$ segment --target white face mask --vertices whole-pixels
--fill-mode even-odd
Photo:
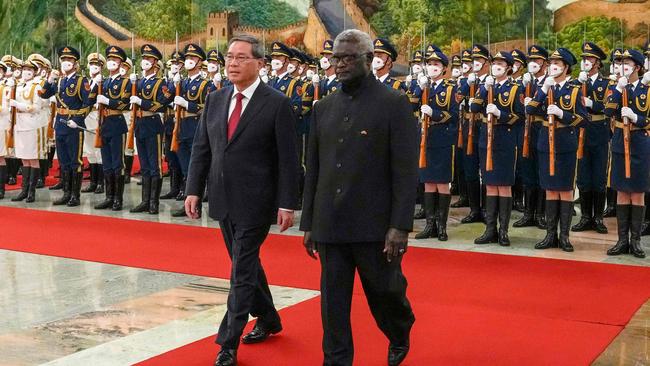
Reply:
[[[206,71],[201,71],[200,74],[202,78],[207,78],[208,74],[208,72]]]
[[[482,69],[483,65],[483,63],[477,60],[476,60],[474,61],[473,62],[473,70],[474,72],[478,72]]]
[[[452,76],[453,78],[457,78],[461,76],[462,74],[461,70],[457,68],[453,68],[455,69],[452,69]]]
[[[298,69],[298,73],[301,75],[302,75],[304,71],[304,67],[302,66],[301,65]]]
[[[13,76],[13,72],[11,68],[9,67],[5,73],[5,77],[8,78],[12,77]]]
[[[287,71],[290,75],[291,74],[296,70],[296,66],[295,65],[290,63],[290,64],[287,65]]]
[[[614,64],[613,67],[613,73],[618,76],[622,75],[621,74],[621,65],[619,64]]]
[[[328,58],[324,57],[323,56],[320,60],[320,67],[324,70],[326,70],[330,68],[331,64]]]
[[[107,61],[107,69],[112,72],[118,69],[119,66],[117,62],[113,61]]]
[[[313,77],[315,73],[313,70],[309,69],[306,73],[306,77],[311,80],[312,76]]]
[[[418,64],[415,64],[411,66],[412,73],[416,75],[421,73],[422,71],[422,66]]]
[[[268,70],[265,68],[263,68],[259,70],[259,75],[262,76],[266,76],[268,74]]]
[[[588,72],[590,72],[593,66],[593,65],[590,61],[586,60],[582,60],[581,63],[581,71]]]
[[[143,71],[149,71],[152,67],[152,63],[147,60],[142,60],[140,65]]]
[[[540,71],[541,67],[538,63],[534,62],[529,62],[528,65],[528,72],[533,73],[531,74],[536,74]]]
[[[494,65],[491,66],[491,71],[493,76],[499,78],[497,77],[501,77],[505,74],[506,70],[503,66],[494,64],[496,65]]]
[[[512,71],[513,69],[513,74],[515,74],[519,71],[521,67],[520,64],[516,63],[518,64],[513,65]]]
[[[466,74],[470,72],[471,68],[469,64],[463,63],[462,68],[463,75],[464,74]]]
[[[558,65],[554,64],[551,64],[549,68],[549,76],[554,77],[554,78],[560,76],[562,73],[564,69],[564,68]]]
[[[121,76],[126,76],[127,72],[128,71],[124,68],[120,68],[120,71],[119,72]]]
[[[385,63],[384,62],[381,58],[377,57],[374,57],[372,63],[372,69],[376,71],[384,67]]]
[[[194,69],[195,68],[197,64],[195,60],[190,59],[186,59],[184,62],[184,66],[186,70],[190,71]]]
[[[95,75],[101,72],[101,67],[98,65],[92,64],[88,66],[89,72],[92,74],[90,75]]]
[[[19,69],[15,69],[17,70],[14,70],[13,74],[14,78],[18,79],[19,78],[20,78],[22,71]]]
[[[271,62],[271,66],[272,70],[280,70],[283,66],[283,62],[279,60],[275,59],[274,58]]]
[[[644,63],[644,69],[647,71],[645,72],[650,71],[650,59],[646,57]]]
[[[443,70],[442,68],[436,65],[427,65],[426,67],[427,75],[432,78],[434,79],[439,77],[442,74]]]
[[[177,74],[180,70],[180,65],[176,64],[172,64],[170,67],[170,70],[172,74]]]
[[[635,69],[636,68],[632,65],[625,64],[624,66],[623,64],[623,76],[627,77],[628,78],[632,75]]]
[[[208,72],[213,73],[215,73],[219,71],[219,68],[217,64],[213,63],[208,63],[207,68]]]
[[[39,74],[42,78],[46,78],[48,74],[47,70],[43,70],[45,69],[41,70]]]
[[[34,75],[34,71],[29,69],[26,69],[22,71],[22,76],[23,80],[28,81],[33,79]]]
[[[74,65],[72,62],[68,61],[62,61],[61,64],[61,68],[64,72],[68,72],[71,71]]]

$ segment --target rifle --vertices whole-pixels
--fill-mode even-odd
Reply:
[[[429,120],[430,122],[429,116],[423,113],[422,124],[422,132],[420,145],[419,164],[419,168],[426,168],[427,164],[426,157],[426,151],[428,132]],[[422,95],[422,105],[428,103],[429,95],[429,90],[428,85],[424,88]]]
[[[549,172],[550,176],[554,176],[555,174],[555,115],[549,114],[548,117],[548,130],[549,138],[548,136],[549,144]],[[548,98],[547,105],[553,104],[554,100],[552,86],[548,92]]]
[[[56,103],[54,102],[50,102],[50,107],[49,105],[50,113],[48,118],[47,135],[48,144],[52,144],[54,140],[54,123],[57,111],[56,108]]]
[[[468,139],[466,151],[467,155],[472,155],[473,153],[473,137],[474,131],[473,125],[475,117],[475,114],[471,111],[468,123]],[[470,85],[470,98],[473,98],[475,94],[475,83]]]
[[[17,108],[15,106],[10,108],[10,127],[7,132],[8,134],[6,144],[7,148],[15,148],[14,136],[14,132],[16,121],[17,112]],[[14,84],[11,89],[10,100],[15,100],[16,98],[17,81],[14,80]]]
[[[486,171],[493,171],[493,143],[494,135],[493,137],[494,121],[494,115],[487,113],[487,142],[486,165]],[[492,104],[494,99],[493,90],[493,86],[489,86],[487,92],[487,104]]]
[[[174,152],[177,152],[179,148],[179,140],[180,126],[182,115],[183,108],[177,104],[175,107],[175,122],[173,131],[172,135],[172,139],[171,143],[170,150]],[[180,80],[175,83],[175,95],[176,97],[180,96],[181,86]]]
[[[126,149],[131,152],[134,151],[134,132],[136,121],[136,116],[138,112],[137,104],[132,104],[131,113],[131,123],[127,135],[127,145]],[[131,50],[132,56],[131,58],[134,64],[133,67],[134,74],[136,70],[135,59],[135,52],[134,37],[133,32],[131,36],[132,44]],[[131,83],[131,96],[137,96],[137,80]]]
[[[530,155],[530,128],[532,123],[533,115],[526,115],[525,123],[524,128],[523,145],[522,150],[522,156],[528,158]],[[525,92],[525,96],[530,99],[532,91],[531,92],[532,86],[531,88],[532,79],[531,82],[526,85]]]
[[[629,179],[631,176],[630,150],[630,125],[628,117],[623,117],[623,132],[624,148],[625,170],[625,177]],[[628,107],[628,98],[627,87],[623,89],[622,96],[622,100],[623,106]]]
[[[577,157],[578,159],[582,159],[584,155],[584,145],[585,133],[585,129],[586,128],[583,127],[579,128],[579,133],[578,146]],[[583,104],[584,104],[584,100],[587,96],[587,87],[586,83],[582,83]]]
[[[97,132],[95,135],[94,147],[97,148],[101,148],[103,144],[102,143],[101,130],[103,122],[104,112],[104,105],[100,103],[99,104],[97,109],[98,115],[98,125]],[[103,81],[100,81],[98,85],[97,95],[102,95],[103,90],[102,85]]]

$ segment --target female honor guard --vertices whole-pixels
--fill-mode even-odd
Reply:
[[[124,171],[125,179],[125,184],[130,183],[130,179],[131,177],[135,151],[132,149],[125,149],[125,167]],[[125,62],[122,63],[119,70],[120,75],[124,78],[129,78],[129,73],[133,66],[133,63],[131,59],[127,57]],[[123,115],[127,124],[127,128],[131,129],[130,128],[132,121],[130,109],[126,109],[123,113]]]
[[[448,59],[436,45],[430,45],[427,49],[427,63],[426,70],[431,80],[430,88],[426,76],[421,76],[419,82],[421,89],[429,88],[429,93],[428,103],[421,105],[420,110],[424,117],[423,122],[429,124],[422,129],[427,128],[426,151],[426,167],[420,169],[420,181],[425,184],[424,202],[426,217],[426,225],[423,231],[416,235],[416,239],[423,239],[437,236],[440,241],[446,241],[448,237],[446,227],[451,197],[450,192],[450,184],[453,178],[455,146],[457,136],[458,106],[456,99],[456,82],[447,82],[444,78],[445,70],[448,65]]]
[[[137,95],[130,96],[130,103],[133,107],[133,111],[137,111],[134,129],[142,177],[142,202],[129,211],[133,213],[148,212],[152,214],[159,214],[159,199],[162,180],[162,147],[163,125],[160,115],[166,106],[172,99],[172,95],[163,79],[157,76],[159,69],[158,62],[162,57],[160,51],[152,45],[146,44],[141,47],[141,65],[144,75],[139,81],[136,74],[132,73],[130,77],[131,83],[137,83]]]
[[[575,57],[568,49],[559,48],[549,57],[550,63],[548,76],[526,108],[528,114],[548,116],[544,122],[537,143],[540,164],[539,171],[540,187],[546,191],[546,211],[547,231],[546,238],[535,245],[535,249],[545,249],[559,246],[563,250],[571,253],[574,249],[569,240],[569,233],[573,210],[573,193],[575,178],[578,142],[578,128],[587,120],[587,113],[582,100],[582,94],[579,86],[570,81],[571,67],[577,63]],[[560,223],[560,236],[558,241],[557,233],[558,219]]]
[[[86,119],[86,127],[87,131],[84,131],[84,155],[88,160],[90,167],[90,184],[81,190],[82,193],[104,193],[104,180],[102,164],[102,156],[100,148],[95,146],[95,136],[98,130],[99,120],[100,119],[97,107],[94,102],[96,99],[96,89],[89,95],[93,101],[90,105],[90,111]],[[106,62],[105,57],[98,53],[90,53],[87,58],[89,78],[95,86],[103,81],[102,70]]]
[[[42,111],[48,103],[37,96],[43,87],[34,79],[38,66],[30,61],[25,61],[22,66],[22,80],[17,87],[15,99],[10,99],[9,106],[16,109],[16,123],[14,127],[15,157],[23,161],[22,174],[23,178],[21,192],[11,201],[24,201],[30,203],[35,201],[35,193],[37,181],[40,176],[40,167],[39,160],[45,157],[47,153],[47,122]]]
[[[105,187],[106,197],[104,201],[95,206],[95,209],[111,209],[115,211],[121,210],[123,205],[124,179],[124,170],[125,166],[124,157],[126,142],[127,125],[123,112],[128,109],[131,90],[130,80],[120,74],[121,64],[126,61],[126,54],[123,49],[116,46],[109,46],[105,51],[107,61],[106,65],[110,76],[102,81],[102,94],[97,94],[96,103],[102,106],[98,132],[101,139],[101,149],[103,173],[105,180]]]
[[[8,173],[5,157],[7,156],[6,133],[7,129],[10,128],[8,114],[8,99],[6,96],[9,88],[6,85],[6,79],[4,79],[4,75],[8,67],[4,62],[0,61],[0,199],[3,199],[5,195],[5,184],[7,183]]]
[[[617,192],[617,206],[616,211],[618,230],[618,243],[607,251],[607,255],[617,255],[629,253],[639,258],[644,258],[645,254],[640,243],[641,229],[644,217],[644,192],[650,191],[650,136],[648,131],[650,127],[648,98],[650,94],[648,86],[640,82],[639,77],[642,73],[644,58],[640,52],[635,50],[625,50],[622,56],[623,64],[623,76],[618,79],[616,87],[608,98],[605,108],[605,115],[615,118],[615,129],[611,144],[612,156],[611,178],[613,187]]]
[[[482,122],[479,138],[479,151],[481,175],[486,186],[485,218],[486,224],[485,232],[475,240],[475,244],[485,244],[498,242],[501,246],[509,246],[508,228],[512,209],[512,194],[511,187],[515,184],[518,135],[519,130],[516,125],[521,121],[524,113],[523,106],[523,96],[520,86],[509,78],[515,60],[509,52],[501,51],[492,57],[491,75],[487,76],[477,95],[470,103],[471,112],[482,116]],[[497,213],[499,218],[499,229],[497,233]]]

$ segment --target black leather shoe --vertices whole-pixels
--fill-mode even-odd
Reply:
[[[593,227],[594,230],[598,233],[602,234],[606,234],[608,233],[608,229],[607,228],[604,224],[602,218],[594,218]]]
[[[237,356],[236,358],[237,350],[223,349],[218,353],[214,366],[236,366],[237,364]]]
[[[459,197],[459,200],[451,204],[450,207],[454,208],[458,208],[469,207],[469,201],[467,197]]]
[[[409,351],[409,345],[403,346],[399,346],[389,345],[388,356],[388,366],[396,366],[401,364],[406,357]]]
[[[260,343],[264,341],[271,335],[279,333],[282,329],[281,324],[277,324],[273,326],[268,328],[264,326],[261,326],[258,321],[252,331],[245,335],[242,339],[242,344],[251,344]]]
[[[466,224],[466,223],[470,223],[483,222],[483,217],[480,211],[471,211],[467,216],[462,219],[461,218],[461,223]]]
[[[592,217],[582,216],[579,222],[571,227],[571,231],[576,232],[580,232],[584,231],[591,230],[594,228],[594,222]]]
[[[418,220],[423,219],[426,217],[425,211],[423,207],[425,205],[422,205],[419,209],[414,215],[414,220]]]

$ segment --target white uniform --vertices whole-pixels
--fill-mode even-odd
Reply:
[[[0,157],[4,157],[7,156],[7,146],[6,146],[8,130],[10,126],[9,119],[9,104],[9,95],[10,87],[5,86],[5,82],[3,79],[0,83]]]
[[[25,108],[17,108],[16,120],[16,124],[14,128],[15,152],[15,158],[28,160],[33,159],[45,159],[47,156],[47,102],[38,96],[38,92],[43,88],[37,80],[32,80],[19,84],[16,91],[16,101],[25,105]]]
[[[102,164],[101,149],[95,147],[95,134],[84,130],[84,137],[83,152],[85,157],[87,157],[89,164]],[[97,131],[99,122],[99,118],[98,111],[93,107],[91,111],[90,111],[85,120],[86,128],[87,130],[95,132]]]

